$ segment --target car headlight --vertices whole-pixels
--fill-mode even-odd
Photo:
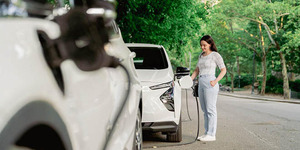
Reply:
[[[174,86],[174,82],[172,81],[170,82],[164,83],[152,86],[148,87],[152,90],[155,90],[165,88],[170,88]]]
[[[174,84],[172,81],[171,87],[160,96],[160,99],[161,101],[169,111],[174,111]]]

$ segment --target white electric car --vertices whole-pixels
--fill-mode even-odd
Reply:
[[[166,52],[163,46],[159,45],[145,44],[127,44],[127,45],[131,51],[136,53],[136,57],[134,59],[134,64],[138,74],[138,77],[142,85],[142,99],[143,103],[142,114],[142,120],[143,130],[148,130],[154,132],[162,132],[163,134],[167,134],[167,141],[178,142],[182,140],[181,110],[181,87],[185,87],[177,81],[180,81],[174,75],[170,61]],[[191,85],[191,79],[188,75],[188,81]],[[184,88],[192,87],[190,85]],[[188,72],[186,75],[190,74]]]
[[[121,37],[110,36],[111,45],[106,50],[97,51],[91,55],[86,50],[90,44],[87,35],[82,39],[65,39],[59,38],[65,33],[62,27],[53,21],[45,20],[45,15],[53,10],[47,8],[40,10],[48,1],[22,0],[11,1],[7,0],[0,0],[0,81],[0,112],[0,150],[19,149],[31,149],[60,150],[65,149],[69,150],[124,149],[141,149],[141,116],[139,108],[140,104],[141,87],[133,74],[136,74],[131,63],[134,54],[121,44]],[[82,52],[72,51],[75,55],[68,57],[74,45]],[[115,59],[105,53],[120,57]],[[118,65],[120,59],[124,68]],[[113,23],[111,28],[116,28]]]
[[[111,37],[109,41],[110,41],[106,46],[106,50],[108,54],[114,56],[118,58],[122,61],[122,63],[127,69],[129,71],[132,90],[131,92],[132,96],[132,100],[127,107],[131,107],[130,109],[135,111],[129,113],[135,113],[139,116],[136,117],[136,125],[128,124],[127,124],[122,128],[118,128],[118,130],[113,137],[117,138],[113,140],[112,144],[115,145],[114,144],[118,145],[118,143],[123,142],[119,140],[126,140],[124,139],[118,138],[119,134],[123,132],[126,133],[126,130],[130,129],[130,130],[132,134],[132,130],[135,127],[135,136],[131,136],[132,139],[134,137],[135,142],[134,148],[135,146],[135,150],[139,150],[142,149],[142,95],[142,89],[134,64],[133,58],[136,58],[136,54],[135,53],[130,51],[124,42],[119,28],[115,22],[113,21],[111,25],[113,29],[114,33]],[[126,118],[126,112],[123,117]],[[116,150],[119,147],[115,147]],[[136,111],[137,107],[139,109]]]

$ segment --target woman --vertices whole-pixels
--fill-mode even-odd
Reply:
[[[198,140],[203,141],[215,141],[216,139],[215,134],[216,136],[217,120],[217,112],[216,107],[217,97],[219,89],[218,81],[222,79],[226,73],[226,68],[224,64],[223,59],[217,51],[216,45],[213,40],[209,35],[206,35],[201,38],[200,42],[201,48],[203,52],[200,54],[197,66],[191,77],[194,80],[199,74],[199,86],[198,90],[201,107],[204,114],[204,120],[205,134],[197,138]],[[215,74],[216,66],[218,66],[221,71],[218,77],[216,79]]]

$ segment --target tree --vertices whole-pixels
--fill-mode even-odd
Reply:
[[[295,76],[294,73],[300,73],[300,2],[296,3],[290,3],[296,7],[292,7],[290,14],[287,19],[287,24],[283,27],[285,31],[283,35],[283,38],[287,39],[286,40],[282,47],[283,50],[286,51],[286,55],[288,59],[287,63],[288,65],[289,70],[291,73],[291,79],[292,81],[295,80],[294,77]]]
[[[158,44],[163,45],[166,49],[173,65],[181,65],[185,64],[186,60],[184,56],[190,51],[192,53],[199,52],[199,39],[201,29],[207,12],[204,8],[204,4],[197,1],[185,0],[171,1],[173,0],[166,0],[162,1],[158,0],[137,0],[133,1],[129,0],[119,0],[119,4],[117,9],[118,15],[117,22],[119,25],[125,42],[144,43]],[[199,53],[195,55],[198,58]]]
[[[227,2],[222,2],[214,7],[211,11],[209,18],[211,20],[207,24],[207,28],[208,30],[218,42],[218,45],[221,45],[220,52],[225,56],[224,60],[228,69],[227,69],[232,79],[231,84],[233,91],[233,86],[234,80],[233,82],[235,71],[235,67],[237,70],[237,74],[240,75],[239,68],[239,60],[244,57],[243,52],[245,48],[252,50],[257,53],[258,56],[261,57],[261,55],[258,50],[258,44],[259,38],[251,33],[247,30],[247,25],[251,29],[254,24],[249,25],[249,21],[240,22],[240,20],[234,18],[235,14],[228,12],[232,10],[232,6],[236,6],[229,1],[225,1]],[[247,53],[246,59],[251,59]],[[236,9],[241,9],[237,7]],[[250,68],[252,67],[247,67]]]
[[[224,18],[224,14],[222,13],[222,9],[217,5],[209,9],[209,13],[210,11],[209,17],[208,15],[209,20],[206,24],[205,28],[205,32],[213,37],[214,40],[217,46],[219,52],[222,56],[227,69],[227,73],[230,75],[231,79],[231,89],[233,93],[234,91],[234,81],[235,71],[236,65],[235,67],[236,61],[236,57],[238,57],[238,52],[241,48],[232,40],[235,35],[231,27],[232,26],[231,22],[225,19]]]
[[[288,16],[292,7],[291,3],[279,2],[280,1],[275,2],[260,0],[242,1],[244,0],[229,0],[227,1],[222,1],[219,5],[222,7],[223,13],[228,20],[231,20],[240,25],[238,27],[245,25],[249,27],[248,30],[244,28],[240,28],[245,34],[239,37],[241,44],[246,46],[253,51],[258,54],[262,61],[263,71],[263,76],[262,89],[261,93],[263,96],[266,83],[266,76],[267,70],[266,58],[269,51],[271,49],[274,47],[279,54],[281,62],[282,69],[282,73],[284,78],[284,98],[289,98],[289,90],[287,74],[285,52],[281,47],[283,44],[280,39],[283,32],[279,31],[283,29],[284,18]],[[248,32],[250,37],[244,38]],[[258,41],[260,46],[255,46]],[[265,40],[265,37],[268,37],[268,41]],[[246,40],[248,42],[242,42]]]

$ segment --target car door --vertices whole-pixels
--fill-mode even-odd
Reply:
[[[78,130],[80,137],[77,137],[77,140],[84,146],[80,149],[99,149],[104,143],[107,135],[112,125],[111,122],[115,116],[116,110],[120,107],[118,101],[122,98],[120,94],[116,95],[114,91],[125,91],[122,83],[124,83],[125,78],[122,77],[120,70],[108,68],[103,68],[93,71],[83,71],[79,69],[73,61],[69,60],[63,62],[61,66],[62,72],[64,78],[65,86],[65,96],[68,101],[72,101],[73,107],[75,107],[77,120],[79,121],[79,126]],[[114,77],[119,75],[119,78]]]

